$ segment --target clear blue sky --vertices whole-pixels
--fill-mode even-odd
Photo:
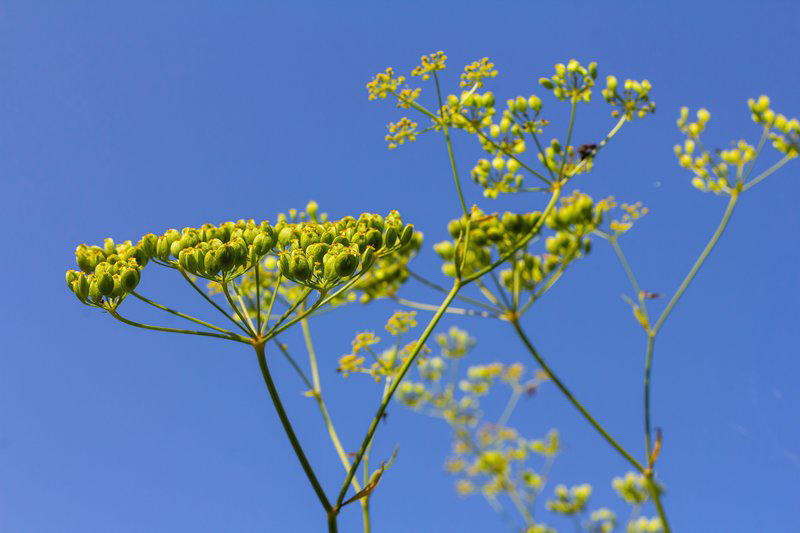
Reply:
[[[560,60],[598,61],[601,74],[650,79],[658,114],[625,128],[578,186],[596,195],[643,202],[653,210],[623,242],[642,283],[652,291],[672,293],[718,222],[726,200],[694,191],[672,155],[678,107],[707,105],[713,113],[707,140],[722,147],[732,138],[756,138],[744,101],[765,92],[779,111],[800,115],[797,39],[800,10],[795,2],[616,3],[612,2],[304,3],[240,2],[7,2],[0,4],[0,180],[3,196],[2,286],[0,372],[0,530],[6,532],[321,531],[323,517],[269,404],[253,353],[226,343],[132,330],[77,302],[63,284],[76,244],[246,217],[261,219],[314,198],[334,216],[397,209],[427,235],[425,250],[415,268],[441,280],[431,244],[444,238],[446,222],[459,213],[441,140],[431,137],[389,153],[382,138],[386,122],[398,116],[392,105],[367,102],[365,83],[388,64],[407,72],[423,53],[443,49],[450,55],[451,83],[464,64],[488,55],[501,71],[491,87],[501,98],[538,91],[551,109],[556,105],[534,83]],[[800,531],[796,506],[800,487],[800,362],[797,345],[800,167],[796,162],[745,196],[723,240],[659,337],[654,374],[654,423],[665,430],[659,469],[669,491],[664,502],[677,532]],[[641,453],[641,382],[644,341],[619,294],[627,290],[625,277],[605,243],[598,242],[589,258],[579,263],[524,322],[555,368],[626,446]],[[460,500],[441,466],[451,441],[446,425],[391,405],[387,424],[381,424],[373,457],[387,456],[398,442],[401,451],[373,499],[375,532],[498,531],[504,526],[480,498]],[[551,426],[561,429],[566,450],[557,463],[552,478],[570,484],[588,481],[596,487],[592,505],[624,510],[609,484],[627,468],[550,386],[521,406],[511,421],[529,436],[543,435]],[[378,328],[397,305],[381,301],[367,309],[352,307],[311,322],[333,415],[348,450],[357,448],[380,393],[367,378],[342,382],[333,369],[355,331]],[[289,367],[275,360],[275,379],[328,492],[338,489],[342,473],[316,412]],[[447,320],[441,326],[459,323],[479,339],[473,362],[529,360],[503,324]],[[165,277],[149,279],[141,290],[190,311],[199,307],[195,294]],[[539,209],[544,199],[533,195],[490,203],[470,181],[466,198],[489,209]],[[602,137],[611,121],[599,103],[577,126],[576,135],[587,143]],[[457,137],[457,159],[465,175],[476,155],[472,139]],[[343,512],[340,531],[358,531],[361,516],[356,505]],[[439,295],[409,283],[406,294],[435,304]],[[290,335],[286,340],[299,351],[300,339]]]

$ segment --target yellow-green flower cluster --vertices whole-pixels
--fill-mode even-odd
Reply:
[[[75,250],[76,262],[81,271],[68,270],[66,274],[67,285],[82,303],[93,306],[108,306],[115,309],[139,283],[142,268],[147,264],[155,242],[155,235],[143,237],[135,247],[130,240],[116,245],[111,238],[106,238],[102,247],[81,244]]]
[[[649,518],[645,517],[638,517],[637,519],[630,521],[626,529],[626,533],[657,533],[663,530],[660,518],[656,517]]]
[[[397,123],[389,123],[388,128],[389,132],[384,139],[388,142],[389,149],[393,149],[402,144],[407,140],[410,142],[416,141],[417,129],[417,124],[406,117],[402,117]]]
[[[562,484],[555,487],[555,493],[556,499],[548,501],[546,505],[547,509],[561,514],[570,515],[578,514],[584,510],[588,502],[592,490],[590,485],[584,484],[568,488]]]
[[[616,515],[610,510],[606,508],[602,508],[592,512],[590,515],[590,521],[588,525],[588,530],[592,533],[612,533],[616,527],[617,523]]]
[[[583,101],[588,103],[591,98],[591,90],[595,83],[597,75],[597,66],[595,62],[589,63],[588,68],[583,66],[576,59],[571,59],[566,65],[559,63],[555,65],[555,74],[549,78],[540,78],[539,83],[545,88],[553,91],[554,96],[560,100],[565,100],[569,99],[573,102]]]
[[[642,202],[636,202],[632,204],[623,203],[618,206],[614,197],[608,197],[597,202],[598,209],[606,212],[619,207],[623,214],[618,218],[612,220],[609,224],[610,230],[613,235],[617,236],[627,232],[633,227],[634,223],[649,212],[648,208],[643,206]]]
[[[498,72],[494,67],[494,65],[486,56],[479,61],[476,61],[470,64],[466,65],[464,71],[461,75],[460,87],[472,87],[474,86],[482,87],[486,78],[492,78],[496,76]]]
[[[647,481],[645,477],[635,472],[629,472],[623,477],[615,477],[612,481],[612,486],[621,498],[631,505],[641,505],[649,500],[649,492],[647,486]]]
[[[367,84],[368,96],[368,100],[385,99],[391,93],[395,91],[406,79],[402,76],[395,77],[392,67],[387,67],[385,72],[376,74],[374,78]]]
[[[612,116],[617,117],[623,114],[627,120],[632,120],[635,115],[642,118],[655,112],[655,103],[650,100],[649,92],[652,88],[648,80],[644,80],[638,81],[630,79],[626,79],[620,93],[617,78],[612,75],[608,75],[606,81],[606,87],[602,92],[605,99],[611,106],[617,108],[612,111]]]
[[[734,142],[729,149],[717,150],[713,154],[702,145],[700,137],[711,117],[710,113],[704,107],[696,112],[696,121],[689,121],[689,111],[687,107],[682,107],[677,123],[679,130],[688,137],[683,144],[675,145],[674,150],[680,166],[691,171],[693,175],[691,183],[696,188],[702,191],[709,191],[719,194],[731,194],[745,183],[751,172],[759,153],[762,142],[758,149],[743,139]],[[796,157],[800,149],[800,122],[795,118],[789,119],[785,116],[776,112],[769,107],[770,101],[766,95],[761,95],[757,100],[752,98],[747,101],[753,121],[764,127],[764,135],[769,137],[774,148],[786,157]],[[728,185],[731,179],[735,180],[736,185]]]
[[[436,336],[436,341],[440,348],[443,356],[451,358],[460,358],[465,356],[476,344],[476,340],[465,331],[460,329],[455,326],[451,326],[446,334],[440,334]]]
[[[522,186],[524,177],[521,171],[522,163],[519,158],[527,149],[525,134],[537,135],[548,122],[539,118],[542,103],[538,96],[532,95],[526,97],[521,95],[506,101],[507,105],[498,124],[490,119],[496,112],[494,107],[487,107],[484,112],[475,117],[470,123],[476,127],[483,128],[478,137],[484,151],[491,156],[491,160],[483,158],[479,160],[470,173],[473,180],[484,188],[484,195],[494,199],[499,193],[511,193],[519,191]]]
[[[559,432],[554,429],[549,431],[544,440],[533,440],[530,445],[532,451],[540,454],[546,457],[551,458],[555,457],[561,450]]]
[[[784,115],[776,112],[769,107],[770,101],[766,95],[762,95],[756,100],[752,98],[748,100],[748,107],[750,108],[752,119],[757,123],[762,125],[770,130],[770,138],[774,148],[785,155],[792,157],[796,157],[800,151],[800,121],[796,118],[789,119]]]
[[[398,336],[403,333],[407,333],[412,328],[417,326],[416,317],[416,312],[414,311],[406,312],[408,311],[397,311],[390,317],[385,326],[385,328],[392,336]]]
[[[442,51],[438,51],[429,55],[423,55],[421,58],[421,64],[413,69],[411,75],[420,77],[424,80],[427,80],[432,72],[440,71],[445,69],[447,57]]]

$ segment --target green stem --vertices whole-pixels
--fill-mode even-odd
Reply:
[[[625,459],[640,472],[644,472],[645,468],[626,450],[605,430],[574,396],[570,391],[553,372],[534,347],[520,326],[516,318],[510,321],[523,343],[534,358],[555,384],[572,404],[607,442]]]
[[[602,141],[596,147],[591,157],[587,157],[576,166],[570,173],[570,177],[578,173],[588,162],[592,158],[606,145],[621,128],[628,119],[623,115]]]
[[[348,488],[367,448],[373,437],[379,422],[382,418],[387,406],[398,386],[418,355],[427,339],[462,286],[457,279],[452,288],[425,329],[409,355],[394,378],[391,386],[385,395],[360,447],[340,491],[335,505],[337,510],[344,500]]]
[[[734,190],[731,194],[727,208],[719,225],[704,249],[683,281],[652,329],[653,335],[657,334],[666,319],[683,294],[686,289],[697,273],[723,233],[727,225],[739,197],[739,193]]]
[[[186,314],[177,311],[157,303],[141,295],[134,291],[133,290],[130,294],[150,305],[172,314],[217,331],[232,336],[236,334],[223,328],[214,325]]]
[[[650,388],[652,361],[655,338],[654,333],[649,333],[647,343],[645,365],[644,388],[644,416],[645,448],[645,452],[648,459],[648,466],[651,467],[649,459],[653,450],[652,445],[651,417],[650,412]]]
[[[235,303],[232,299],[230,295],[229,291],[227,287],[227,282],[223,282],[220,284],[224,294],[230,306],[234,311],[244,325],[247,329],[250,336],[254,338],[256,337],[256,333],[252,329],[249,324],[249,318],[246,320]]]
[[[563,154],[561,166],[559,170],[559,178],[564,178],[564,168],[566,163],[568,150],[571,141],[575,117],[577,104],[577,100],[574,98],[572,98],[572,103],[567,135],[566,138],[566,142],[563,148],[564,152]]]
[[[259,330],[259,335],[263,337],[264,331],[268,326],[271,317],[273,308],[279,291],[280,285],[282,278],[282,274],[279,273],[274,286],[272,295],[263,325]]]
[[[323,507],[328,515],[328,521],[329,531],[336,531],[336,518],[335,513],[332,513],[332,508],[298,440],[280,399],[267,365],[264,348],[264,343],[259,343],[254,346],[256,351],[260,369],[271,399],[292,447],[306,475]]]
[[[445,312],[447,313],[468,316],[473,316],[485,318],[499,318],[499,313],[491,313],[484,311],[479,311],[468,309],[449,307]],[[438,310],[438,306],[414,301],[392,295],[391,298],[400,304],[411,308],[429,311],[434,311]]]
[[[449,290],[429,280],[409,269],[407,269],[408,274],[413,278],[425,285],[444,294],[448,294]],[[498,313],[498,309],[479,300],[458,294],[457,299],[483,308],[493,313]]]
[[[260,260],[255,266],[255,295],[256,303],[257,325],[255,331],[261,333],[261,293],[260,274],[261,264]]]
[[[280,342],[277,337],[273,337],[272,340],[276,345],[303,382],[309,391],[313,391],[314,387],[310,379],[306,375],[288,351],[286,345]]]
[[[124,323],[132,326],[155,331],[177,333],[194,335],[212,337],[235,341],[250,344],[250,339],[245,338],[235,334],[229,335],[225,335],[217,333],[189,330],[174,328],[156,326],[135,322],[125,318],[118,314],[116,310],[108,308],[104,308],[116,319]]]
[[[789,161],[793,158],[787,155],[758,176],[747,183],[742,187],[742,192],[746,191],[768,177],[773,173],[779,169]]]
[[[251,335],[242,324],[239,323],[211,298],[206,293],[206,292],[199,288],[194,282],[186,273],[183,268],[177,267],[177,268],[186,281],[207,301],[215,308],[246,334]]]
[[[648,488],[657,510],[662,526],[664,533],[671,533],[671,529],[668,522],[665,510],[661,501],[660,491],[651,476],[647,476],[647,480]]]

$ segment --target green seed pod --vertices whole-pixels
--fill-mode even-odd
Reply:
[[[308,261],[305,257],[298,255],[295,260],[295,263],[293,267],[291,272],[294,278],[300,281],[304,281],[310,277],[311,271],[311,267]]]
[[[496,226],[490,226],[486,231],[486,235],[489,240],[493,242],[500,242],[503,238],[503,232],[501,228]]]
[[[414,235],[414,226],[411,224],[407,224],[404,228],[402,233],[400,236],[400,245],[404,246],[409,243],[412,239]]]
[[[442,259],[447,260],[452,260],[455,252],[455,248],[450,241],[442,241],[433,245],[434,250]]]
[[[362,271],[364,271],[371,267],[375,261],[375,254],[372,248],[368,247],[363,251],[361,259],[361,267]]]
[[[124,269],[120,277],[120,282],[125,292],[130,292],[134,290],[138,284],[140,277],[139,272],[135,269]]]
[[[528,107],[528,101],[522,96],[518,96],[516,99],[515,103],[515,107],[516,111],[520,112],[524,112],[527,111]]]
[[[376,229],[372,229],[366,233],[365,238],[366,245],[371,247],[377,250],[381,248],[383,242],[381,231]]]
[[[549,90],[553,89],[554,88],[554,84],[553,83],[550,79],[546,78],[540,78],[539,83],[545,88]]]
[[[115,252],[115,244],[112,238],[105,238],[104,241],[104,245],[103,250],[106,255],[109,255]]]
[[[332,280],[338,276],[335,269],[336,257],[333,253],[326,253],[323,258],[323,277],[327,280]]]
[[[502,223],[504,227],[508,230],[513,232],[517,232],[521,228],[522,224],[522,220],[520,216],[516,214],[509,212],[504,212],[502,219]]]
[[[387,248],[393,247],[397,241],[398,235],[397,237],[397,232],[393,227],[389,227],[386,231],[384,237],[384,241]]]
[[[548,252],[552,254],[557,254],[559,249],[559,242],[556,237],[551,236],[546,239],[545,243],[545,247]]]
[[[92,302],[98,304],[102,302],[103,295],[99,288],[96,278],[89,284],[89,297]],[[112,281],[112,289],[113,287],[113,279]]]
[[[111,274],[105,271],[97,276],[97,287],[101,294],[105,296],[109,296],[113,292],[114,286],[114,280]]]
[[[171,243],[170,248],[170,255],[175,258],[179,258],[180,251],[183,249],[182,242],[182,240],[176,240]]]
[[[346,247],[350,245],[350,241],[347,237],[343,235],[339,235],[334,238],[332,244],[340,244]]]
[[[306,253],[307,257],[314,263],[322,263],[323,258],[329,247],[322,243],[314,243],[307,248]]]
[[[205,252],[204,259],[204,264],[205,270],[209,276],[215,276],[219,271],[219,263],[216,258],[216,254],[214,250],[210,250]]]
[[[336,238],[336,234],[331,230],[328,230],[321,235],[320,240],[321,242],[329,245],[333,243],[335,238]]]
[[[258,229],[254,226],[250,226],[245,229],[242,235],[243,239],[245,240],[246,244],[250,245],[253,244],[255,238],[260,234]]]
[[[452,263],[446,263],[442,265],[442,270],[443,274],[449,277],[455,277],[456,275],[456,269],[454,264]]]
[[[78,279],[79,275],[80,274],[76,271],[71,269],[66,271],[66,280],[68,287],[72,287],[73,282],[74,282]]]
[[[124,296],[125,292],[122,286],[120,276],[114,274],[113,279],[114,286],[111,295],[112,298],[119,298]]]
[[[173,242],[180,239],[181,235],[176,229],[168,229],[165,233],[164,235],[166,238],[168,242],[168,246],[172,244],[172,242]]]
[[[215,258],[220,270],[225,271],[230,270],[234,265],[236,257],[236,253],[231,245],[227,244],[217,249]]]
[[[470,233],[470,241],[478,246],[483,246],[487,244],[487,237],[485,233],[480,229],[473,229]]]
[[[181,267],[182,268],[187,271],[194,273],[195,269],[190,267],[189,262],[189,258],[191,254],[191,249],[180,250],[178,257],[178,262]]]
[[[281,230],[278,235],[278,242],[280,246],[285,248],[289,243],[292,239],[296,238],[295,231],[293,227],[287,225],[287,226],[282,229]]]
[[[270,235],[264,232],[257,235],[253,240],[253,244],[255,252],[258,256],[262,256],[270,251],[273,245],[272,239]]]
[[[457,238],[461,234],[462,224],[460,220],[451,220],[448,226],[448,231],[452,238]]]
[[[169,250],[170,244],[168,238],[164,236],[158,238],[156,249],[156,257],[164,261],[168,259],[169,255]]]
[[[303,231],[300,236],[300,247],[305,250],[311,245],[319,242],[319,236],[315,232],[311,231]]]
[[[341,277],[348,277],[353,274],[358,266],[358,258],[354,253],[345,252],[340,254],[336,257],[334,266],[337,274]]]
[[[288,253],[281,253],[279,257],[278,263],[280,272],[284,277],[291,278],[292,276],[292,272],[295,262],[293,257]]]
[[[90,290],[88,279],[86,275],[81,273],[73,284],[73,291],[76,295],[81,301],[85,301],[89,295],[89,288]]]

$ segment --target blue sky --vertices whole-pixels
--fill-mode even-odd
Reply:
[[[748,97],[769,93],[776,109],[794,117],[800,112],[796,37],[800,15],[797,3],[591,3],[587,2],[409,3],[143,2],[11,2],[0,4],[0,170],[7,241],[1,252],[4,269],[0,369],[0,530],[9,532],[116,531],[321,531],[323,517],[268,402],[254,356],[244,348],[208,340],[132,330],[77,302],[63,284],[76,245],[238,218],[267,218],[315,198],[332,216],[398,210],[425,233],[426,243],[415,269],[443,282],[431,244],[446,237],[446,222],[459,214],[443,142],[432,136],[389,153],[383,140],[385,123],[399,116],[391,104],[368,102],[364,84],[387,64],[407,73],[422,54],[442,49],[450,56],[450,87],[464,64],[488,55],[501,71],[490,87],[500,98],[537,92],[556,118],[564,110],[535,84],[557,61],[596,60],[603,75],[650,79],[658,113],[626,127],[576,186],[594,195],[644,202],[652,211],[622,242],[640,280],[649,290],[672,294],[718,222],[726,200],[692,190],[671,149],[681,139],[674,122],[681,105],[709,107],[713,117],[705,140],[720,147],[737,138],[758,139],[744,103]],[[743,197],[726,234],[659,337],[654,368],[653,417],[665,436],[658,469],[669,491],[664,502],[676,531],[799,531],[795,500],[800,489],[800,392],[796,337],[800,171],[796,162]],[[628,283],[609,248],[598,241],[590,257],[580,262],[525,319],[525,327],[559,374],[625,445],[642,456],[641,397],[644,339],[620,297]],[[500,531],[502,522],[480,498],[459,499],[441,465],[451,443],[447,426],[394,405],[378,433],[373,457],[388,457],[396,443],[401,451],[373,498],[374,531]],[[519,407],[511,422],[532,438],[558,426],[566,449],[553,470],[553,481],[594,485],[593,506],[625,510],[609,483],[627,467],[584,423],[552,386]],[[367,378],[342,381],[334,369],[355,331],[378,330],[397,305],[386,301],[322,316],[311,323],[331,412],[348,450],[357,447],[377,404],[378,390]],[[274,374],[306,449],[330,494],[338,489],[343,474],[317,414],[290,368],[275,359]],[[457,323],[479,339],[472,362],[530,360],[505,323],[447,318],[441,328]],[[165,274],[148,279],[141,292],[204,314],[194,294]],[[466,199],[488,210],[541,209],[546,199],[532,194],[490,202],[468,181]],[[596,142],[612,124],[606,108],[596,101],[577,122],[575,137]],[[465,176],[478,153],[472,139],[456,136],[456,158]],[[340,531],[359,531],[360,515],[355,505],[342,513]],[[439,295],[410,282],[404,295],[436,304]],[[301,339],[290,335],[285,340],[300,353]]]

